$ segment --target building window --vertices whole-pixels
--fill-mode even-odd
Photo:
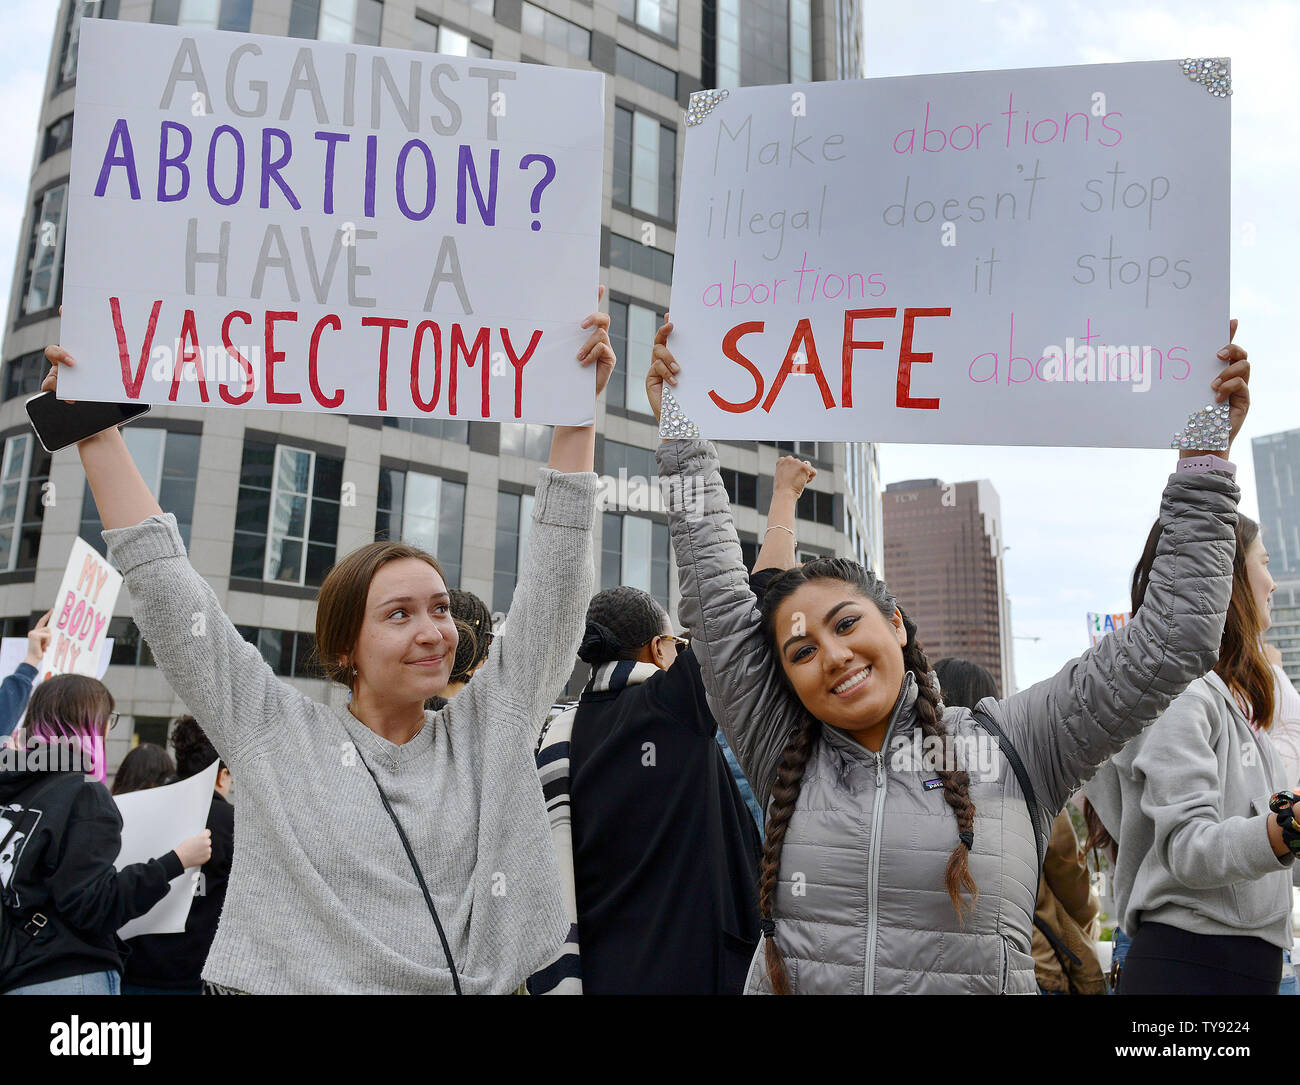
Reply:
[[[335,561],[343,460],[282,444],[245,441],[230,575],[305,586],[319,586]]]
[[[589,59],[591,35],[588,30],[524,0],[521,6],[521,32],[544,40],[568,52]]]
[[[615,233],[610,233],[609,267],[621,268],[671,286],[673,259],[672,254]]]
[[[619,0],[619,15],[640,27],[670,40],[676,41],[677,31],[677,0]]]
[[[613,200],[615,204],[669,221],[673,221],[675,200],[676,131],[649,115],[623,107],[615,107],[614,173]]]
[[[820,459],[825,462],[831,460],[831,451],[829,446],[824,449],[820,448],[819,443],[814,441],[764,441],[759,443],[773,447],[784,453],[811,459]]]
[[[154,0],[151,18],[152,23],[241,32],[247,32],[250,27],[253,0]]]
[[[735,88],[741,86],[740,13],[740,0],[717,0],[716,15],[716,70],[715,87],[720,88]]]
[[[434,475],[388,468],[380,468],[375,531],[376,538],[403,542],[420,547],[436,557],[446,576],[446,584],[451,589],[460,585],[466,486]]]
[[[500,453],[517,455],[534,460],[547,460],[550,454],[551,434],[551,427],[543,424],[521,423],[500,423]]]
[[[74,82],[76,77],[78,60],[80,24],[82,18],[117,18],[120,0],[72,0],[64,30],[59,63],[59,75],[55,89],[56,93]]]
[[[638,83],[667,97],[675,100],[677,96],[677,75],[673,70],[648,59],[620,45],[616,47],[615,75],[629,78]]]
[[[115,617],[110,619],[106,635],[113,638],[114,642],[110,661],[110,665],[133,666],[155,666],[155,661],[151,651],[141,635],[138,627],[130,617]]]
[[[534,501],[533,494],[515,494],[502,491],[498,495],[493,584],[493,611],[502,615],[509,611],[519,571],[521,567],[530,531]]]
[[[129,451],[142,476],[164,511],[174,513],[182,540],[188,548],[190,544],[201,435],[193,433],[175,433],[159,428],[128,426],[122,432]],[[106,547],[101,536],[103,525],[88,483],[84,487],[80,531],[80,536],[101,554],[106,554]]]
[[[638,588],[654,596],[666,610],[668,606],[669,563],[671,559],[671,546],[668,526],[643,517],[606,512],[602,519],[601,590],[624,585]]]
[[[164,716],[147,716],[141,715],[132,717],[133,747],[143,743],[151,743],[166,748],[171,718]]]
[[[67,186],[66,182],[46,190],[36,204],[25,269],[22,303],[22,315],[29,315],[53,309],[60,294],[64,243],[64,227],[66,219]]]
[[[10,360],[5,367],[3,394],[4,402],[20,397],[32,396],[38,393],[45,374],[49,367],[45,360],[43,351],[35,351]]]
[[[469,438],[469,422],[432,418],[398,418],[386,415],[383,419],[383,426],[396,428],[419,435],[437,438],[467,445]]]
[[[317,659],[314,634],[302,631],[271,629],[246,626],[236,626],[237,632],[247,641],[257,647],[266,662],[278,677],[320,679],[323,675]]]
[[[72,144],[73,128],[73,114],[68,114],[46,127],[43,138],[40,161],[44,161],[51,157],[55,154],[70,148]]]
[[[302,38],[314,38],[323,41],[379,46],[383,8],[380,0],[292,0],[288,36]]]
[[[636,303],[610,300],[610,330],[611,342],[617,358],[624,359],[624,364],[615,367],[607,391],[607,400],[609,404],[647,415],[653,415],[645,389],[645,380],[649,369],[655,334],[663,321],[664,311]]]
[[[473,58],[491,58],[491,48],[474,41],[467,35],[448,26],[436,24],[417,13],[415,21],[415,28],[411,43],[411,48],[442,54]]]
[[[790,82],[799,83],[812,81],[812,40],[810,0],[790,0]]]
[[[731,505],[753,508],[757,508],[757,476],[729,468],[718,468]]]
[[[796,509],[797,517],[806,520],[830,526],[834,526],[834,495],[827,493],[813,490],[806,487],[797,503]]]
[[[0,461],[0,572],[36,568],[44,508],[45,484],[48,480],[51,458],[30,434],[22,433],[8,438],[4,443],[3,457]]]

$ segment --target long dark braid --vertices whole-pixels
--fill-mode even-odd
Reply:
[[[978,889],[969,870],[968,857],[972,847],[975,809],[969,793],[970,778],[967,771],[940,769],[937,774],[942,781],[945,800],[953,811],[958,823],[959,843],[950,854],[945,873],[945,885],[959,920],[963,920],[968,906],[961,893],[970,894],[969,906],[973,906],[978,897]],[[937,682],[931,671],[926,654],[916,637],[916,625],[903,614],[904,623],[908,638],[903,650],[904,665],[915,677],[918,689],[916,705],[917,718],[923,736],[940,739],[943,744],[943,765],[953,764],[951,737],[942,720],[942,706],[937,690]]]
[[[798,801],[807,764],[815,739],[820,733],[821,723],[808,713],[803,713],[799,723],[784,747],[772,786],[759,872],[758,897],[760,920],[765,936],[765,959],[770,983],[775,994],[792,994],[783,956],[776,943],[774,927],[774,902],[779,879],[780,858],[788,826]]]
[[[804,583],[818,579],[842,580],[875,605],[887,620],[899,609],[908,636],[902,652],[904,667],[913,674],[918,690],[916,713],[923,736],[940,738],[944,744],[944,764],[950,763],[951,739],[942,721],[942,703],[927,657],[916,636],[916,626],[900,609],[885,583],[856,562],[841,558],[822,558],[786,571],[770,583],[760,605],[769,639],[775,640],[775,617],[778,606]],[[797,805],[808,760],[823,724],[805,711],[782,751],[772,786],[759,872],[759,921],[765,937],[765,961],[770,984],[774,994],[792,994],[787,968],[775,937],[774,907],[781,855],[789,823]],[[978,890],[969,869],[968,854],[973,845],[973,824],[975,808],[969,794],[969,775],[964,771],[939,771],[944,787],[944,797],[957,819],[960,842],[949,857],[944,882],[960,922],[978,897]],[[970,895],[969,905],[962,897],[962,892]]]

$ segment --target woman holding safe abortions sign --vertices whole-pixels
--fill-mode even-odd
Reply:
[[[352,690],[347,708],[326,708],[275,677],[257,649],[240,636],[187,558],[173,517],[161,511],[116,428],[87,439],[77,446],[113,558],[125,577],[137,622],[161,669],[240,783],[235,855],[222,916],[202,977],[224,993],[509,993],[554,956],[569,931],[553,846],[533,756],[537,728],[571,671],[594,581],[591,536],[595,505],[594,427],[558,427],[536,493],[530,543],[511,609],[510,637],[495,640],[488,659],[465,691],[437,712],[424,712],[424,702],[446,687],[459,636],[442,572],[434,556],[403,543],[373,542],[343,558],[326,576],[317,600],[316,641],[326,675]],[[577,358],[596,367],[596,393],[603,391],[615,364],[606,315],[593,312],[581,325],[592,330]],[[55,389],[59,367],[75,364],[65,350],[51,345],[45,355],[55,365],[43,388]]]
[[[663,439],[657,454],[662,477],[706,479],[689,516],[675,506],[668,511],[682,590],[679,618],[689,629],[711,707],[768,815],[759,879],[760,925],[765,935],[748,970],[748,993],[1036,993],[1030,945],[1038,875],[1037,849],[1068,796],[1104,762],[1159,717],[1178,694],[1215,664],[1229,600],[1238,492],[1232,464],[1212,453],[1184,451],[1164,490],[1160,518],[1164,528],[1145,604],[1134,620],[1045,681],[1004,700],[984,699],[978,707],[1011,741],[1026,771],[1038,807],[1036,825],[1008,757],[957,755],[991,741],[968,708],[944,707],[914,624],[903,616],[884,583],[851,560],[821,559],[788,570],[769,584],[760,609],[749,587],[715,451],[707,441]],[[1248,412],[1246,352],[1229,344],[1218,356],[1229,364],[1213,382],[1212,393],[1230,405],[1230,433],[1235,438]],[[646,390],[657,417],[665,384],[674,385],[680,367],[667,346],[671,323],[657,334]],[[945,752],[937,766],[914,756],[917,732]]]

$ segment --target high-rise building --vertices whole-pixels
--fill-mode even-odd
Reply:
[[[1277,584],[1272,603],[1272,625],[1265,638],[1282,652],[1282,666],[1294,684],[1300,682],[1300,428],[1253,439],[1252,444],[1262,537],[1270,556],[1270,572]]]
[[[598,413],[597,471],[653,479],[656,433],[643,387],[653,335],[668,306],[684,130],[681,113],[692,91],[714,85],[852,78],[862,74],[859,0],[117,0],[60,0],[3,345],[0,403],[0,634],[19,635],[51,602],[75,536],[101,547],[98,516],[73,449],[49,457],[30,433],[22,404],[41,384],[44,345],[56,341],[80,26],[86,18],[110,18],[374,45],[604,71],[607,126],[601,262],[619,365]],[[436,552],[452,584],[478,593],[496,613],[508,610],[530,521],[532,494],[549,446],[548,426],[159,407],[123,432],[163,507],[176,514],[194,564],[213,587],[232,619],[277,672],[315,698],[343,695],[313,675],[314,598],[322,577],[337,558],[379,535],[416,541]],[[881,564],[878,469],[873,446],[864,444],[725,442],[718,446],[742,542],[751,561],[761,540],[775,462],[784,450],[812,460],[820,472],[799,507],[800,555],[850,554],[877,569]],[[637,584],[674,609],[677,589],[665,515],[629,504],[598,516],[595,541],[599,585]],[[111,741],[113,762],[137,739],[162,741],[168,717],[183,710],[140,639],[124,595],[110,629],[116,640],[107,680],[126,718]]]
[[[932,663],[944,657],[959,657],[983,666],[996,678],[1005,697],[1015,691],[1009,600],[1005,589],[1000,502],[994,487],[986,480],[947,484],[935,478],[889,483],[882,498],[886,571],[889,588],[905,611],[917,622],[920,640]]]

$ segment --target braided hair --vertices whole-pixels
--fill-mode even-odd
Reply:
[[[779,605],[805,583],[824,578],[842,581],[872,603],[888,621],[898,609],[908,638],[902,649],[903,667],[913,675],[917,686],[916,717],[923,736],[937,738],[944,744],[944,765],[953,764],[949,733],[943,723],[943,705],[926,655],[917,638],[917,626],[901,611],[885,583],[856,562],[842,558],[820,558],[787,571],[770,583],[761,603],[763,627],[771,642],[776,642],[775,618]],[[760,925],[765,937],[765,962],[773,993],[792,994],[785,962],[775,938],[774,906],[779,874],[780,858],[788,827],[798,801],[808,760],[824,725],[804,709],[788,739],[779,760],[772,787],[759,870],[759,895]],[[944,798],[957,820],[959,842],[950,855],[945,872],[945,886],[960,922],[979,894],[968,864],[968,854],[973,845],[974,805],[969,795],[969,773],[944,769],[936,773],[943,783]],[[961,894],[970,894],[968,903]]]

